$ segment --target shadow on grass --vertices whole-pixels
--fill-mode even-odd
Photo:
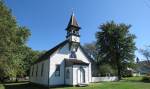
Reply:
[[[5,89],[48,89],[50,88],[42,86],[34,84],[33,84],[26,82],[22,83],[8,83],[4,84]]]
[[[57,89],[62,88],[73,87],[71,86],[58,86],[54,87],[54,86],[50,88],[49,88],[45,86],[40,85],[27,82],[20,82],[18,83],[4,83],[3,86],[4,84],[4,89],[53,89],[57,88]]]

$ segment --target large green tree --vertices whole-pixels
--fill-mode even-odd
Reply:
[[[132,67],[132,64],[134,64],[134,57],[135,57],[134,53],[136,49],[135,43],[134,40],[136,38],[135,35],[131,34],[129,31],[130,25],[122,24],[117,24],[112,21],[104,24],[100,25],[99,29],[101,30],[96,33],[97,42],[96,44],[98,53],[101,57],[101,59],[110,64],[115,68],[117,69],[117,72],[119,80],[121,79],[122,75],[121,73],[128,67]]]
[[[15,18],[12,14],[10,9],[6,7],[6,6],[2,0],[0,0],[0,73],[0,79],[4,78],[5,77],[15,77],[23,75],[25,72],[22,66],[24,63],[23,59],[25,58],[24,52],[26,52],[26,50],[24,50],[29,48],[26,46],[26,42],[30,34],[29,30],[25,27],[18,25]]]
[[[37,51],[30,49],[29,48],[27,52],[26,50],[24,54],[25,54],[24,60],[23,58],[24,64],[22,65],[27,76],[29,76],[30,67],[41,55],[45,53],[45,51]]]

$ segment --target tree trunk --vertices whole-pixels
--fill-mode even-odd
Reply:
[[[121,54],[117,53],[116,58],[117,66],[117,70],[118,80],[121,80],[122,79],[121,72],[121,64],[120,59],[120,55]]]
[[[0,78],[0,83],[3,83],[4,82],[4,78]]]
[[[16,78],[15,82],[18,83],[18,76],[16,76]]]
[[[121,73],[121,69],[119,65],[117,63],[117,68],[118,76],[118,80],[121,80],[122,78]]]

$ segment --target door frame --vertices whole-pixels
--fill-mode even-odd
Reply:
[[[83,67],[80,67],[77,69],[77,75],[76,76],[77,76],[77,84],[82,84],[82,83],[85,83],[85,71]],[[81,79],[83,79],[82,81],[84,82],[81,83]],[[80,72],[80,75],[78,75],[78,72]],[[81,75],[81,72],[83,73],[83,75]],[[78,80],[79,79],[79,76],[80,76],[80,80]],[[82,77],[81,77],[82,76]],[[80,82],[79,82],[80,81]]]

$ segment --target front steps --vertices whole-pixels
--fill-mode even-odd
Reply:
[[[76,86],[81,87],[85,87],[89,85],[87,84],[79,84]]]

